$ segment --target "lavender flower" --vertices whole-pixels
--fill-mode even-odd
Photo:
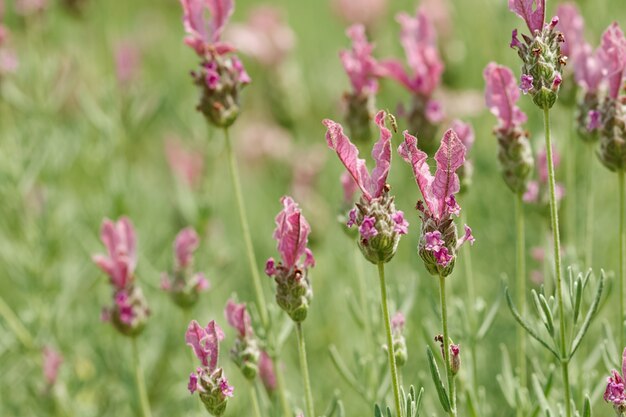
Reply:
[[[237,56],[233,54],[234,48],[230,45],[221,41],[221,36],[224,28],[234,10],[234,0],[181,0],[184,14],[183,19],[184,26],[188,36],[185,39],[185,43],[196,51],[201,61],[199,70],[191,73],[196,85],[201,89],[201,99],[197,109],[204,114],[208,121],[218,127],[228,127],[236,120],[240,112],[239,103],[239,94],[241,89],[252,81]],[[210,20],[206,20],[206,11],[211,16]]]
[[[518,38],[518,31],[514,29],[510,46],[518,50],[518,54],[523,62],[521,83],[520,88],[526,93],[530,93],[536,105],[542,108],[551,108],[556,101],[562,78],[561,71],[566,59],[561,53],[560,44],[565,40],[563,34],[555,29],[559,21],[559,17],[554,17],[548,24],[544,24],[545,14],[545,0],[509,0],[509,9],[515,13],[525,21],[530,31],[530,36],[522,35],[523,43]]]
[[[221,329],[212,319],[204,329],[194,319],[189,325],[185,335],[185,339],[202,365],[190,374],[188,388],[191,393],[198,391],[201,400],[210,414],[219,417],[224,414],[227,404],[228,398],[233,396],[233,387],[229,385],[223,369],[217,366],[219,354],[219,342],[223,340],[224,335]]]
[[[451,128],[457,135],[465,147],[468,154],[473,145],[475,138],[474,130],[471,124],[456,119],[451,123]],[[473,164],[467,157],[465,162],[459,169],[457,173],[460,180],[460,189],[459,193],[464,193],[471,184],[473,171]]]
[[[606,402],[612,403],[617,416],[620,417],[626,413],[626,394],[624,378],[626,374],[626,349],[624,349],[622,356],[622,365],[621,374],[616,370],[611,370],[611,376],[607,378],[607,386],[603,397]]]
[[[123,334],[129,336],[135,336],[143,330],[150,312],[146,301],[141,290],[135,283],[134,271],[137,261],[135,232],[131,222],[128,218],[122,217],[115,223],[108,219],[103,220],[101,231],[101,239],[107,249],[107,255],[99,254],[93,255],[92,259],[100,269],[108,275],[113,289],[113,307],[103,310],[102,319],[111,321],[115,328]]]
[[[526,190],[529,177],[533,169],[534,163],[530,143],[523,125],[526,121],[527,117],[516,104],[520,96],[520,90],[517,88],[513,73],[509,68],[492,62],[488,64],[483,73],[485,81],[485,101],[490,111],[498,120],[498,124],[494,129],[494,133],[498,141],[498,158],[501,166],[503,178],[508,187],[516,194],[523,194]]]
[[[375,264],[388,262],[395,254],[399,240],[401,235],[406,233],[408,225],[402,212],[395,209],[393,197],[389,195],[389,187],[386,183],[391,161],[391,131],[385,127],[386,112],[381,111],[375,116],[375,121],[380,131],[379,141],[373,147],[372,156],[377,164],[370,174],[363,159],[358,158],[358,149],[343,132],[343,128],[340,124],[328,119],[322,122],[327,128],[326,140],[329,147],[334,150],[361,191],[361,199],[349,213],[348,227],[356,226],[360,232],[359,246],[366,259]]]
[[[276,389],[276,383],[277,385],[276,376],[274,370],[274,365],[272,360],[266,352],[262,350],[260,354],[259,363],[259,368],[258,370],[259,376],[266,390],[269,394],[273,394]]]
[[[193,255],[199,245],[199,237],[193,228],[188,227],[180,231],[176,237],[174,244],[174,253],[175,265],[172,274],[162,273],[161,288],[165,291],[169,293],[175,303],[182,308],[188,308],[194,306],[198,299],[199,293],[208,289],[210,285],[203,273],[193,272]]]
[[[307,221],[302,214],[297,203],[290,197],[286,196],[280,199],[284,209],[275,218],[276,227],[273,237],[278,243],[278,248],[282,262],[277,262],[272,258],[267,259],[265,273],[275,280],[277,289],[276,300],[279,306],[288,313],[295,322],[302,322],[306,318],[311,300],[313,295],[308,273],[309,268],[314,266],[315,262],[312,252],[307,246],[310,227]]]
[[[43,359],[43,373],[46,384],[48,389],[54,385],[57,379],[60,366],[63,362],[63,358],[60,353],[55,350],[49,346],[44,346],[42,351]]]
[[[404,160],[411,165],[416,181],[424,200],[418,202],[417,209],[421,212],[422,226],[418,251],[428,271],[433,275],[448,276],[452,271],[454,267],[457,249],[466,241],[474,242],[470,227],[466,227],[466,233],[462,239],[457,239],[457,232],[452,215],[459,215],[460,209],[454,195],[460,190],[460,183],[456,172],[465,162],[466,149],[455,132],[450,129],[443,136],[440,147],[434,157],[437,167],[434,177],[427,163],[427,154],[417,148],[417,138],[405,131],[403,132],[405,140],[397,150]]]
[[[247,311],[245,303],[238,304],[231,300],[229,300],[225,309],[225,315],[229,325],[237,331],[237,338],[235,344],[230,352],[231,358],[240,369],[245,377],[249,380],[254,380],[259,370],[259,361],[260,351],[253,330],[250,317]]]

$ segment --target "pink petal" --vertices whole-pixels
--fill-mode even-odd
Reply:
[[[212,37],[212,43],[216,43],[220,40],[221,34],[226,24],[234,11],[234,4],[233,0],[205,0],[205,3],[211,14],[211,20],[209,25],[209,29]]]
[[[348,172],[344,171],[341,176],[341,182],[344,193],[344,202],[348,204],[354,202],[354,195],[357,191],[358,187],[354,180]]]
[[[462,166],[465,161],[466,150],[458,137],[454,131],[450,129],[443,136],[439,149],[434,156],[437,163],[437,168],[432,185],[432,193],[434,198],[438,200],[439,218],[444,215],[445,203],[446,199],[459,191],[460,187],[459,179],[455,171]]]
[[[225,315],[229,325],[238,331],[241,338],[245,338],[253,335],[253,331],[250,317],[247,311],[245,303],[238,304],[231,300],[229,300],[225,309]]]
[[[417,138],[408,133],[408,131],[404,131],[403,134],[405,139],[403,143],[399,146],[398,151],[400,155],[406,162],[410,164],[413,170],[414,176],[420,190],[427,206],[430,212],[435,216],[439,211],[438,203],[432,192],[432,184],[434,180],[427,163],[427,154],[417,148]]]
[[[469,123],[465,123],[459,119],[455,119],[452,123],[451,127],[457,135],[465,147],[468,152],[473,145],[475,138],[474,131],[472,125]]]
[[[277,215],[275,220],[276,226],[273,237],[278,241],[278,250],[281,255],[284,265],[288,268],[294,267],[303,254],[304,256],[310,230],[310,226],[302,214],[296,202],[290,197],[286,196],[281,199],[283,206],[283,210]]]
[[[408,91],[417,92],[418,88],[417,88],[413,79],[409,75],[406,71],[402,63],[395,59],[388,59],[380,62],[380,68],[384,77],[387,77],[392,79],[404,86]]]
[[[426,117],[430,123],[435,124],[440,122],[444,119],[445,115],[443,108],[440,102],[435,100],[429,100],[426,105],[425,114]]]
[[[601,59],[602,53],[600,47],[594,51],[590,45],[586,43],[584,43],[578,47],[572,59],[574,68],[574,73],[576,81],[580,86],[584,88],[586,92],[593,93],[597,92],[603,80],[603,64]]]
[[[525,20],[532,35],[536,31],[541,31],[543,28],[545,16],[545,0],[509,0],[509,9],[520,17]]]
[[[185,41],[188,45],[194,47],[198,52],[198,47],[211,43],[205,22],[204,12],[205,0],[181,0],[181,4],[183,9],[183,22],[185,30],[189,36]]]
[[[380,72],[377,61],[372,56],[373,45],[368,43],[364,25],[357,24],[348,28],[346,33],[353,43],[351,51],[340,51],[340,57],[344,69],[349,77],[355,93],[359,94],[363,92],[370,93],[376,93],[378,89],[378,83],[376,79]]]
[[[622,376],[626,376],[626,347],[623,351],[622,358]]]
[[[385,187],[391,161],[391,131],[385,127],[385,121],[386,113],[383,111],[379,111],[375,117],[375,121],[380,130],[380,136],[379,141],[373,146],[372,155],[376,165],[371,174],[371,182],[369,188],[370,194],[375,198],[381,196]]]
[[[197,389],[198,387],[198,377],[196,374],[192,372],[189,377],[188,388],[188,389],[192,395]]]
[[[565,56],[572,57],[576,54],[576,52],[584,43],[584,21],[575,3],[564,3],[557,6],[556,14],[559,18],[561,23],[559,27],[560,31],[564,34],[565,41],[560,44],[561,51]]]
[[[343,129],[340,124],[326,118],[323,122],[327,129],[326,140],[329,148],[335,150],[340,159],[363,193],[363,196],[370,201],[372,197],[369,190],[368,184],[370,184],[370,176],[364,160],[357,157],[359,152],[355,145],[352,144],[347,136],[343,133]]]
[[[274,365],[270,357],[265,351],[261,351],[259,362],[259,375],[263,384],[268,392],[273,392],[276,388],[276,376],[274,372]]]
[[[617,22],[613,22],[606,30],[603,34],[601,42],[601,58],[606,77],[609,83],[609,96],[615,99],[619,96],[619,91],[622,86],[622,80],[626,64],[626,39]]]
[[[187,227],[179,232],[175,239],[174,246],[177,264],[182,269],[186,268],[192,260],[193,254],[199,245],[199,237],[193,228]]]
[[[520,94],[513,72],[508,68],[492,62],[488,64],[484,71],[483,75],[486,82],[485,93],[485,98],[487,106],[493,115],[499,119],[500,129],[510,129],[511,127],[520,125],[528,120],[526,116],[516,105],[519,98]]]
[[[48,346],[44,346],[43,351],[43,371],[45,379],[47,384],[51,386],[56,382],[60,366],[63,362],[63,358],[60,353]]]

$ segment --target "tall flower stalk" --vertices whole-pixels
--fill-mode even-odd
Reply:
[[[458,345],[453,344],[449,335],[446,290],[446,279],[453,271],[459,249],[466,241],[473,245],[474,239],[471,229],[465,224],[464,235],[458,239],[453,216],[459,216],[461,209],[454,196],[460,191],[460,181],[456,172],[465,162],[466,149],[454,130],[450,129],[444,134],[439,148],[434,157],[437,169],[433,176],[427,163],[428,155],[417,147],[417,138],[404,130],[404,141],[397,150],[404,160],[411,165],[416,182],[424,200],[418,202],[417,208],[421,213],[422,226],[418,248],[418,252],[428,272],[439,279],[441,321],[443,335],[435,338],[441,341],[443,358],[446,370],[448,391],[440,387],[440,398],[443,408],[450,416],[455,417],[457,413],[455,378],[460,366],[460,354]],[[433,373],[435,384],[439,387],[438,373]]]
[[[529,183],[529,178],[534,166],[534,160],[527,134],[523,126],[526,121],[527,117],[516,104],[520,97],[520,93],[513,73],[509,68],[490,62],[485,69],[483,75],[486,83],[485,98],[487,106],[492,114],[497,117],[499,123],[494,129],[494,133],[498,141],[498,158],[501,166],[503,178],[506,184],[514,194],[515,202],[516,244],[516,282],[517,302],[523,313],[526,305],[526,262],[524,224],[524,210],[522,202],[522,197],[526,191]],[[526,378],[526,342],[523,328],[518,328],[517,335],[517,362],[519,381],[521,388],[527,387]],[[518,406],[518,417],[522,411]]]
[[[381,308],[384,321],[389,364],[396,415],[402,417],[402,411],[400,397],[400,389],[388,304],[384,264],[390,261],[396,253],[400,237],[408,232],[408,223],[404,218],[403,212],[396,210],[393,196],[389,195],[390,187],[386,182],[391,162],[391,132],[385,125],[386,113],[380,110],[374,118],[380,132],[380,138],[373,147],[372,156],[376,164],[375,168],[369,173],[364,159],[358,158],[359,152],[357,148],[344,133],[340,124],[328,119],[322,122],[327,127],[326,140],[330,149],[334,150],[350,175],[362,193],[361,197],[349,214],[347,227],[357,227],[359,232],[358,245],[364,257],[378,268],[381,294]]]

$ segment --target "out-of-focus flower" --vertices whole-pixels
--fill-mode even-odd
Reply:
[[[574,3],[562,3],[557,6],[556,14],[559,18],[560,24],[560,29],[564,36],[564,41],[561,45],[561,52],[572,60],[579,49],[585,44],[584,35],[584,20],[576,4]]]
[[[609,97],[616,100],[623,85],[622,85],[625,69],[626,71],[626,39],[622,31],[617,22],[613,22],[602,35],[600,59],[603,66],[604,73],[609,85]]]
[[[272,394],[276,389],[276,383],[277,385],[276,376],[274,370],[274,365],[272,360],[266,352],[262,350],[260,354],[259,365],[259,375],[262,382],[264,386],[268,393]]]
[[[115,46],[115,63],[117,80],[121,87],[126,87],[137,78],[140,64],[140,51],[136,46],[129,42],[122,42]]]
[[[458,248],[466,241],[473,243],[474,239],[470,228],[466,226],[466,233],[463,238],[457,240],[457,231],[452,215],[459,216],[460,208],[455,198],[455,194],[460,190],[460,182],[456,172],[465,162],[466,149],[453,129],[448,129],[442,138],[440,147],[434,157],[437,167],[435,174],[431,174],[427,161],[427,154],[417,148],[417,138],[405,131],[403,133],[405,140],[398,148],[399,155],[412,167],[415,179],[424,200],[419,202],[417,208],[421,212],[422,226],[418,251],[428,271],[434,275],[447,276],[453,271]]]
[[[241,122],[241,129],[238,134],[237,149],[238,153],[246,160],[248,165],[259,164],[264,160],[268,159],[286,162],[290,161],[293,150],[293,141],[289,132],[281,127],[271,122],[260,120],[252,120],[250,121],[246,119]]]
[[[391,320],[392,337],[393,349],[397,366],[402,367],[406,362],[408,357],[408,353],[406,344],[406,340],[404,335],[405,319],[404,314],[400,311],[398,311]]]
[[[199,152],[187,150],[183,145],[181,140],[175,137],[168,137],[165,141],[164,146],[166,157],[171,170],[177,179],[190,188],[197,188],[201,183],[204,164],[204,160]]]
[[[27,16],[36,14],[41,13],[47,8],[48,2],[47,0],[16,0],[15,5],[15,11],[18,15]]]
[[[224,414],[227,404],[228,398],[233,396],[233,387],[229,385],[223,369],[217,366],[219,354],[219,342],[224,339],[224,334],[220,327],[213,320],[209,322],[206,328],[201,327],[194,319],[189,325],[185,335],[185,340],[201,363],[201,367],[197,367],[196,372],[191,373],[189,381],[188,388],[191,393],[198,391],[201,400],[209,412],[214,416],[219,417]]]
[[[279,306],[288,313],[294,322],[302,322],[306,318],[313,293],[307,271],[316,264],[312,251],[307,247],[309,234],[311,229],[307,221],[302,214],[298,205],[291,197],[285,196],[281,198],[283,208],[275,218],[276,227],[273,236],[278,243],[277,247],[281,257],[281,261],[277,263],[271,258],[267,259],[265,273],[276,281],[276,300]]]
[[[626,392],[625,388],[624,375],[626,375],[626,349],[624,349],[622,356],[622,366],[621,373],[616,370],[611,370],[611,376],[607,378],[607,384],[603,398],[607,402],[611,403],[618,417],[623,416],[626,411]]]
[[[292,50],[296,43],[294,31],[284,22],[281,9],[268,5],[262,5],[252,9],[249,14],[248,21],[244,24],[234,24],[226,31],[224,36],[244,54],[256,59],[262,65],[268,67],[276,67],[280,65]]]
[[[345,21],[352,24],[359,23],[369,27],[375,25],[376,23],[384,18],[388,0],[331,0],[331,4],[334,11]]]
[[[292,180],[291,187],[292,193],[297,200],[302,201],[309,200],[314,192],[317,181],[326,159],[326,153],[322,146],[314,145],[303,151],[303,155],[296,158],[292,158]]]
[[[465,147],[468,154],[475,140],[474,130],[471,124],[455,119],[451,125],[452,131],[453,129]],[[464,163],[457,173],[460,180],[460,193],[464,193],[470,185],[472,180],[473,168],[472,162],[467,157]]]
[[[249,380],[254,380],[259,370],[259,363],[260,351],[253,330],[250,317],[247,311],[245,303],[238,304],[231,300],[229,300],[225,309],[225,315],[229,325],[235,329],[238,334],[235,344],[230,352],[231,358],[240,369],[245,377]]]
[[[17,55],[11,50],[4,48],[0,49],[0,78],[5,75],[15,73],[19,67],[19,61]]]
[[[516,194],[522,194],[526,192],[528,180],[534,166],[534,162],[531,147],[526,132],[522,126],[528,118],[517,105],[520,95],[513,72],[507,67],[490,62],[482,73],[485,80],[485,99],[488,109],[498,120],[498,124],[494,129],[494,133],[498,141],[498,158],[501,166],[503,178],[508,187]]]
[[[199,237],[193,228],[187,227],[179,232],[175,239],[174,246],[174,253],[175,265],[171,274],[163,272],[161,282],[161,288],[165,291],[169,293],[175,303],[182,308],[188,308],[192,306],[197,302],[200,292],[207,290],[211,286],[203,273],[197,272],[193,272],[193,255],[199,245]]]
[[[63,362],[63,358],[61,354],[51,347],[45,345],[42,351],[43,359],[43,372],[45,381],[48,387],[53,386],[57,380],[59,368]]]

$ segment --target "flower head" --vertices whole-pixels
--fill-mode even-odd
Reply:
[[[351,82],[355,94],[359,94],[363,93],[370,94],[375,94],[378,89],[378,83],[377,79],[380,74],[380,70],[379,65],[372,55],[373,45],[368,42],[367,39],[364,26],[360,24],[355,24],[347,29],[346,34],[352,41],[352,49],[349,51],[341,51],[339,55],[343,66]]]
[[[43,357],[43,372],[46,383],[49,387],[55,384],[60,366],[63,362],[63,358],[60,353],[55,350],[49,346],[44,346],[42,351]]]
[[[492,62],[487,65],[483,73],[485,81],[485,99],[487,106],[490,111],[499,121],[498,129],[510,129],[526,122],[527,117],[517,105],[520,95],[513,72],[507,67]]]
[[[305,256],[304,267],[313,266],[314,262],[310,249],[307,248],[308,238],[310,231],[310,227],[307,221],[302,214],[297,203],[290,197],[286,196],[280,199],[284,209],[277,215],[275,220],[276,226],[273,236],[278,243],[278,250],[281,256],[283,266],[289,269],[295,267],[301,258]]]
[[[234,4],[233,0],[181,0],[183,11],[183,24],[188,36],[185,39],[185,43],[196,51],[200,55],[204,55],[210,48],[221,54],[231,51],[233,49],[230,45],[221,42],[221,35],[224,28],[234,10]],[[210,20],[206,20],[207,11],[210,16]]]
[[[109,275],[112,285],[118,289],[123,289],[132,283],[134,276],[134,271],[137,263],[136,242],[135,232],[132,224],[127,217],[121,217],[116,223],[106,218],[102,223],[100,236],[107,250],[107,255],[99,254],[93,255],[92,259],[102,271]]]
[[[224,339],[224,334],[221,328],[216,324],[214,320],[210,321],[204,329],[197,321],[193,320],[188,327],[185,336],[186,344],[191,347],[195,355],[200,361],[203,367],[207,367],[211,373],[217,368],[217,364],[219,353],[219,342]]]
[[[616,370],[611,370],[611,376],[607,378],[607,386],[603,397],[606,402],[612,403],[618,415],[622,415],[620,413],[626,412],[626,393],[624,379],[624,375],[626,375],[626,349],[624,349],[622,356],[622,365],[621,374]]]
[[[523,19],[526,23],[532,35],[537,31],[541,32],[544,26],[545,12],[545,0],[509,0],[509,9]]]
[[[260,351],[257,341],[255,337],[250,318],[245,303],[237,304],[233,300],[229,300],[225,309],[225,315],[230,326],[234,328],[238,333],[236,341],[230,352],[231,358],[240,369],[245,377],[251,381],[255,378],[259,370],[259,363]]]
[[[240,338],[252,337],[254,334],[251,323],[250,317],[247,311],[245,303],[237,304],[233,300],[229,300],[225,310],[225,315],[230,326],[237,330]]]
[[[626,39],[622,31],[617,22],[613,22],[602,35],[601,46],[601,52],[600,57],[606,78],[609,84],[609,96],[614,99],[618,97],[622,84],[624,73],[626,69]]]

